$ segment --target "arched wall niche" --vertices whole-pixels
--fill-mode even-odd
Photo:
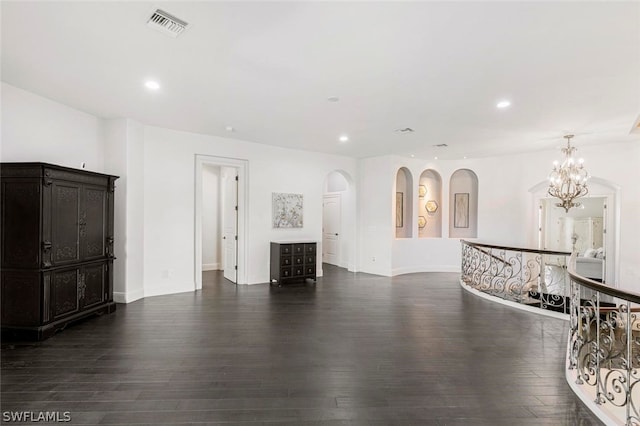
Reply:
[[[450,178],[449,191],[449,238],[476,238],[478,234],[478,179],[476,174],[472,170],[466,169],[457,169]]]
[[[417,207],[418,223],[418,238],[442,238],[442,179],[439,173],[431,169],[427,169],[421,173],[418,185],[418,203]]]
[[[413,178],[411,172],[405,166],[398,170],[396,177],[395,193],[393,205],[394,205],[394,218],[396,233],[396,238],[411,238],[413,234]]]

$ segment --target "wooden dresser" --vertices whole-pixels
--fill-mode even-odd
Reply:
[[[113,299],[114,188],[115,176],[68,168],[45,163],[0,163],[1,187],[1,275],[0,284],[2,337],[41,340],[64,328],[71,322],[90,315],[107,313],[115,311]]]
[[[279,285],[293,281],[316,280],[316,269],[317,243],[308,241],[296,242],[271,242],[270,267],[270,279],[271,283],[278,283]]]

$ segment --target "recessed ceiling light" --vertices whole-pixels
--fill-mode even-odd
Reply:
[[[335,96],[331,96],[326,99],[330,102],[337,102],[339,101],[339,97]]]
[[[434,160],[438,160],[438,159],[437,155],[435,158],[434,156]]]
[[[497,103],[496,107],[501,109],[509,107],[511,104],[511,102],[507,100],[504,100]]]
[[[225,129],[226,131],[231,132],[235,132],[235,128],[231,126],[226,126]]]
[[[346,135],[342,135],[339,137],[339,141],[342,142],[347,142],[349,139],[350,138]]]
[[[145,87],[150,90],[157,90],[160,88],[160,84],[156,81],[152,80],[147,80],[145,83]]]
[[[467,159],[466,155],[465,157],[464,155],[463,159]]]
[[[413,154],[410,155],[411,158],[415,158],[415,155]]]

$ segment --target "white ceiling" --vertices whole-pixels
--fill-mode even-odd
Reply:
[[[640,134],[629,134],[640,113],[640,3],[636,2],[237,2],[1,2],[2,45],[2,81],[103,118],[126,117],[151,125],[235,138],[267,144],[360,157],[393,154],[423,158],[461,158],[545,149],[562,145],[564,132],[576,133],[575,145],[640,140]],[[156,6],[190,23],[190,28],[176,40],[146,27],[146,20]],[[163,87],[153,94],[142,86],[146,78],[156,78]],[[512,107],[500,111],[494,105],[503,98],[512,101]],[[397,134],[395,128],[413,127],[413,134]],[[339,143],[338,135],[348,133],[350,142]],[[339,96],[340,102],[328,102],[329,96]],[[448,148],[432,147],[445,142]],[[233,125],[235,133],[224,130]]]

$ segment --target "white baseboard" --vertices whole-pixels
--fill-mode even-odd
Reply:
[[[411,266],[407,267],[395,268],[392,271],[392,276],[412,273],[431,272],[449,272],[460,273],[460,265],[444,265],[426,266],[422,265],[420,266]]]
[[[208,271],[217,270],[221,270],[221,264],[219,263],[211,263],[207,264],[202,264],[202,271]]]
[[[374,267],[368,266],[370,267],[364,267],[359,269],[358,272],[389,277],[393,275],[391,273],[388,268],[378,267]]]
[[[137,300],[144,298],[144,291],[141,289],[136,291],[127,293],[123,292],[114,292],[113,296],[116,303],[130,303]]]

